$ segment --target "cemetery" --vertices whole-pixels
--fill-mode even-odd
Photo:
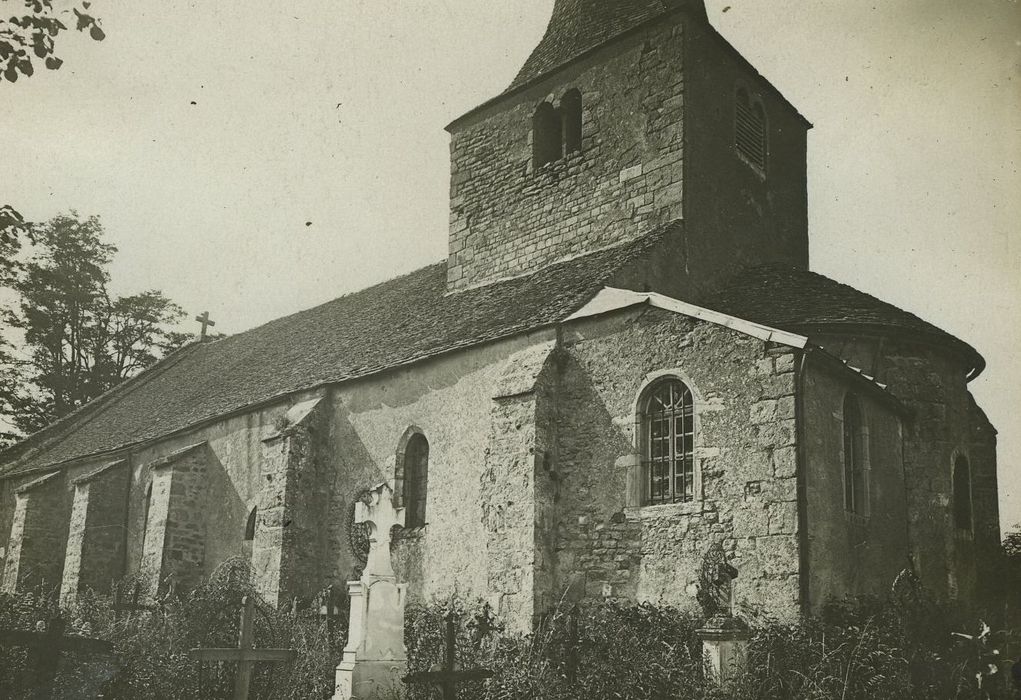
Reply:
[[[332,698],[336,700],[395,700],[531,698],[557,700],[592,698],[742,698],[1011,697],[1009,673],[990,673],[1016,652],[1018,640],[934,602],[914,575],[903,571],[884,599],[861,600],[832,606],[820,617],[786,625],[737,610],[735,591],[742,582],[720,545],[707,548],[699,575],[700,615],[617,599],[577,604],[564,600],[527,635],[513,634],[485,601],[452,598],[406,608],[406,584],[397,584],[390,555],[391,535],[403,525],[404,509],[393,507],[390,487],[383,483],[360,500],[355,514],[369,542],[361,578],[348,584],[347,595],[332,586],[309,599],[274,608],[258,597],[247,564],[239,559],[223,564],[211,579],[185,595],[169,586],[164,598],[141,603],[137,582],[118,581],[111,597],[84,592],[71,607],[60,608],[58,591],[44,583],[32,591],[0,597],[0,698]]]

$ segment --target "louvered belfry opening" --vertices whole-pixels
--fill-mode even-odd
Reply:
[[[764,171],[766,166],[766,155],[767,151],[765,113],[761,103],[756,100],[751,100],[749,93],[742,88],[737,91],[735,103],[735,145],[738,153],[754,166]]]
[[[690,389],[678,379],[667,379],[654,384],[643,401],[639,428],[642,440],[644,472],[648,477],[648,504],[661,504],[693,501],[695,496],[694,443],[694,422],[693,399]]]

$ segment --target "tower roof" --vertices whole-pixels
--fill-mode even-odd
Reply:
[[[545,34],[511,84],[508,89],[514,89],[578,57],[588,51],[658,16],[682,7],[690,7],[704,16],[705,11],[703,0],[557,0]]]

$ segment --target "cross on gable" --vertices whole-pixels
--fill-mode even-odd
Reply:
[[[195,317],[195,321],[201,322],[201,330],[200,339],[205,341],[207,334],[207,327],[213,327],[217,324],[214,321],[210,320],[208,311],[204,311],[203,313]]]
[[[297,653],[290,649],[260,649],[254,647],[254,622],[255,600],[250,596],[245,596],[242,602],[238,648],[197,648],[190,650],[190,656],[197,661],[222,661],[238,663],[235,679],[234,700],[247,700],[253,668],[255,662],[270,662],[274,663],[291,661]]]
[[[404,526],[405,520],[405,509],[393,507],[393,492],[388,484],[382,483],[369,492],[369,503],[357,502],[355,512],[355,522],[368,524],[370,549],[364,575],[380,578],[395,578],[390,555],[391,530],[396,525]]]

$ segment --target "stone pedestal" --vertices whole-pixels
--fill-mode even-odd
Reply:
[[[407,654],[404,642],[404,615],[407,585],[397,583],[390,556],[390,535],[392,526],[404,524],[404,508],[393,508],[391,488],[384,483],[372,491],[370,504],[356,503],[355,521],[368,524],[370,549],[367,565],[361,580],[349,582],[350,614],[348,643],[343,652],[343,659],[337,668],[334,700],[382,700],[398,695],[403,689],[403,680],[407,666]]]
[[[389,698],[395,690],[403,687],[402,680],[407,671],[407,654],[403,640],[406,585],[383,579],[369,581],[363,580],[348,583],[351,606],[348,643],[343,652],[343,659],[337,668],[335,700],[362,700]]]
[[[706,672],[718,684],[722,685],[742,674],[746,668],[748,643],[751,635],[747,625],[739,619],[728,615],[719,615],[710,619],[698,633],[703,643],[703,658]]]

